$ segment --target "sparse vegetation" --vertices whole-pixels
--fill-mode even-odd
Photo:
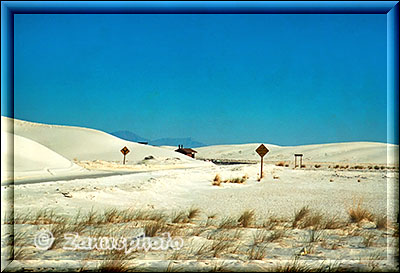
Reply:
[[[225,217],[220,223],[218,227],[220,229],[234,228],[238,226],[238,222],[235,218],[231,217]]]
[[[161,230],[164,224],[164,223],[161,219],[160,221],[154,222],[149,223],[144,226],[144,232],[146,237],[151,237],[155,236],[157,232]]]
[[[248,178],[248,175],[244,175],[241,177],[230,178],[228,179],[222,180],[218,173],[212,182],[212,185],[216,186],[220,186],[222,182],[223,183],[232,183],[241,184],[245,183]]]
[[[376,236],[374,234],[370,233],[366,233],[364,234],[363,235],[363,245],[364,243],[365,247],[369,247],[373,245],[375,241]]]
[[[187,223],[189,220],[187,213],[185,211],[181,211],[179,212],[175,212],[172,216],[172,223]]]
[[[304,248],[295,255],[308,255],[316,252],[319,256],[320,247],[331,250],[346,248],[346,236],[359,236],[359,247],[381,246],[381,239],[377,240],[383,231],[374,230],[369,232],[355,224],[350,224],[336,215],[325,215],[306,206],[297,209],[291,219],[272,217],[260,222],[256,222],[256,211],[247,209],[242,214],[235,217],[229,216],[220,218],[214,213],[202,214],[200,208],[192,206],[188,209],[172,212],[165,214],[158,211],[148,210],[120,210],[113,208],[100,212],[92,210],[84,214],[79,214],[74,218],[62,217],[54,213],[41,211],[30,216],[23,215],[19,220],[46,226],[53,233],[56,240],[52,249],[61,251],[57,237],[63,237],[61,233],[78,231],[92,237],[116,237],[134,227],[143,228],[146,237],[160,236],[165,232],[169,232],[171,236],[181,236],[185,242],[183,249],[168,249],[165,254],[165,259],[182,260],[225,259],[234,259],[263,260],[267,255],[272,257],[276,256],[276,245],[299,244],[293,238],[293,234],[304,234],[304,245],[296,245]],[[104,252],[98,251],[93,252],[97,260],[100,256],[103,261],[96,270],[100,272],[122,272],[138,270],[129,265],[129,258],[134,256],[141,260],[144,254],[137,251],[134,255],[127,257],[123,251],[113,251]],[[361,201],[348,211],[353,223],[357,223],[363,219],[369,220],[373,219],[378,229],[385,229],[389,225],[387,216],[376,217],[361,207]],[[15,233],[15,259],[29,259],[33,253],[29,249],[22,248],[29,233],[23,229]],[[273,269],[278,272],[295,270],[300,271],[328,271],[338,269],[333,267],[310,268],[295,258],[294,262]],[[184,270],[184,266],[180,268],[167,263],[163,268],[170,272]],[[225,270],[221,267],[212,269],[217,271]],[[150,255],[158,255],[155,251]],[[307,230],[292,230],[298,228]],[[333,229],[342,229],[337,231]]]
[[[277,163],[276,162],[275,166],[284,166],[285,164],[285,162],[283,161],[281,161]]]
[[[306,207],[303,207],[299,210],[295,212],[294,219],[292,225],[292,227],[297,227],[298,222],[301,220],[309,213],[310,209],[309,210],[308,206],[304,206]]]
[[[348,209],[348,214],[350,218],[350,221],[353,222],[358,223],[365,219],[371,221],[373,221],[373,215],[367,210],[361,207],[362,201],[360,199],[355,207],[354,206]]]
[[[380,214],[379,216],[377,216],[375,220],[376,226],[379,229],[387,229],[388,223],[387,216],[385,215],[381,216]]]
[[[216,175],[213,180],[212,185],[219,186],[220,186],[221,182],[221,178],[219,174],[216,174]]]
[[[239,217],[238,221],[242,227],[248,227],[252,224],[255,215],[254,210],[247,210],[242,213],[243,214]]]
[[[191,207],[188,212],[188,216],[187,216],[190,221],[196,218],[198,218],[201,212],[201,210],[200,209],[195,207]]]
[[[266,251],[267,247],[265,246],[257,246],[253,245],[248,251],[248,259],[251,260],[263,260],[266,255]]]

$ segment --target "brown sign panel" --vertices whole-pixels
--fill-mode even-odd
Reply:
[[[129,153],[130,152],[128,148],[125,146],[122,150],[121,148],[121,153],[125,155]]]
[[[257,153],[262,157],[263,157],[269,152],[268,148],[266,148],[262,143],[256,150]]]

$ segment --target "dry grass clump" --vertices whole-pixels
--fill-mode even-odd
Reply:
[[[286,231],[282,229],[277,230],[273,231],[273,233],[269,236],[267,241],[269,242],[273,242],[285,236]]]
[[[360,165],[355,165],[357,166],[352,167],[357,170],[358,169],[364,169],[364,167]]]
[[[275,166],[284,166],[285,164],[285,162],[283,161],[281,161],[277,163],[276,162]]]
[[[219,174],[216,174],[216,175],[213,180],[212,185],[219,186],[220,186],[221,182],[221,178]]]
[[[304,206],[299,210],[295,212],[294,219],[292,223],[292,227],[297,227],[298,222],[302,220],[310,211],[311,210],[307,207],[309,206]]]
[[[220,223],[218,227],[220,229],[225,229],[236,228],[238,225],[238,221],[232,217],[225,217]]]
[[[251,260],[261,260],[265,258],[266,254],[266,252],[267,246],[257,246],[253,245],[248,251],[247,253],[248,255],[248,259]]]
[[[54,211],[54,210],[45,208],[47,209],[41,209],[35,213],[29,210],[23,214],[17,215],[14,219],[14,214],[12,213],[10,214],[8,218],[9,218],[8,222],[18,224],[31,224],[35,225],[44,224],[52,224],[62,220],[62,217],[56,215]]]
[[[249,176],[245,175],[241,177],[231,178],[223,181],[223,183],[234,183],[241,184],[245,183],[245,181],[249,178],[247,177]]]
[[[353,204],[353,207],[349,208],[348,211],[347,211],[350,218],[350,221],[354,223],[358,223],[365,219],[371,221],[373,221],[373,215],[367,210],[361,207],[362,201],[363,200],[359,200],[356,206],[354,207],[355,204]]]
[[[201,211],[200,209],[195,207],[191,207],[190,209],[189,207],[188,215],[189,216],[187,216],[189,220],[192,220],[198,218],[199,214],[200,216]]]
[[[271,272],[311,272],[313,271],[312,268],[304,263],[299,262],[299,257],[297,256],[295,256],[294,260],[290,262],[288,262],[284,265],[280,265],[272,269]]]
[[[268,230],[271,230],[275,228],[280,225],[279,224],[280,220],[274,217],[270,217],[270,218],[266,220],[262,223],[262,227]]]
[[[207,220],[205,224],[206,227],[210,226],[213,222],[217,215],[217,214],[214,213],[212,214],[207,215]]]
[[[248,178],[249,178],[248,175],[243,175],[242,177],[238,177],[222,180],[218,173],[214,178],[212,182],[212,185],[216,186],[220,186],[222,182],[223,183],[232,183],[241,184],[245,183]]]
[[[379,229],[387,229],[388,225],[388,223],[387,216],[385,215],[381,216],[377,216],[375,220],[376,227]]]
[[[323,221],[323,214],[319,212],[313,211],[312,211],[307,207],[309,206],[304,206],[306,207],[303,207],[299,210],[295,212],[294,219],[292,223],[292,227],[294,228],[298,227],[299,228],[305,228],[309,227],[318,228],[323,228],[327,226],[335,226],[336,222],[333,220],[337,220],[333,218]]]
[[[163,229],[165,223],[161,220],[160,221],[154,222],[149,223],[144,226],[144,232],[146,237],[151,237],[155,236],[158,231],[162,230],[162,227]]]
[[[375,242],[375,238],[377,237],[373,234],[369,233],[366,233],[362,235],[363,237],[363,245],[364,243],[365,247],[368,247],[372,246]]]
[[[306,165],[303,164],[299,167],[302,168],[306,168]]]
[[[312,212],[308,214],[303,218],[303,219],[300,226],[302,227],[300,228],[305,228],[309,227],[320,228],[323,217],[323,216],[321,213],[317,212]]]
[[[99,272],[127,272],[133,270],[128,266],[128,262],[132,257],[132,253],[126,255],[124,250],[111,250],[106,252],[106,256],[96,271]]]
[[[319,164],[315,164],[314,167],[316,168],[320,168],[322,166]]]
[[[188,223],[189,221],[189,219],[187,213],[184,211],[179,211],[181,212],[176,212],[172,215],[172,219],[171,222],[174,223]]]
[[[257,230],[253,235],[253,245],[257,245],[262,243],[270,241],[269,240],[269,235],[267,231],[265,230]]]
[[[243,214],[239,217],[238,222],[239,222],[241,226],[245,227],[249,227],[252,223],[254,219],[255,214],[254,210],[247,210],[242,213]]]
[[[218,257],[224,252],[228,251],[233,245],[231,241],[225,240],[218,240],[213,242],[210,248],[210,250],[212,253],[213,257]]]
[[[344,227],[345,225],[346,224],[341,221],[340,221],[339,217],[335,215],[327,217],[322,221],[321,226],[321,228],[324,229],[338,229]]]

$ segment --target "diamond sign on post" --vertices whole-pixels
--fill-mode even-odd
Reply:
[[[263,157],[269,152],[268,148],[266,148],[262,143],[256,150],[256,152],[260,155],[261,159],[261,165],[260,180],[263,176]]]
[[[121,152],[124,156],[123,164],[125,164],[126,153],[127,155],[130,151],[126,146],[120,150]]]

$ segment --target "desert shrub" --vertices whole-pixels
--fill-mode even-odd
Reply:
[[[275,166],[284,166],[285,164],[285,162],[283,161],[276,163]]]
[[[381,168],[379,166],[375,165],[374,168],[375,170],[379,170]]]
[[[315,164],[315,168],[320,168],[322,166],[319,164]]]
[[[303,164],[299,167],[301,168],[305,168],[307,166]]]
[[[340,167],[339,165],[335,165],[336,166],[332,167],[336,169]]]

